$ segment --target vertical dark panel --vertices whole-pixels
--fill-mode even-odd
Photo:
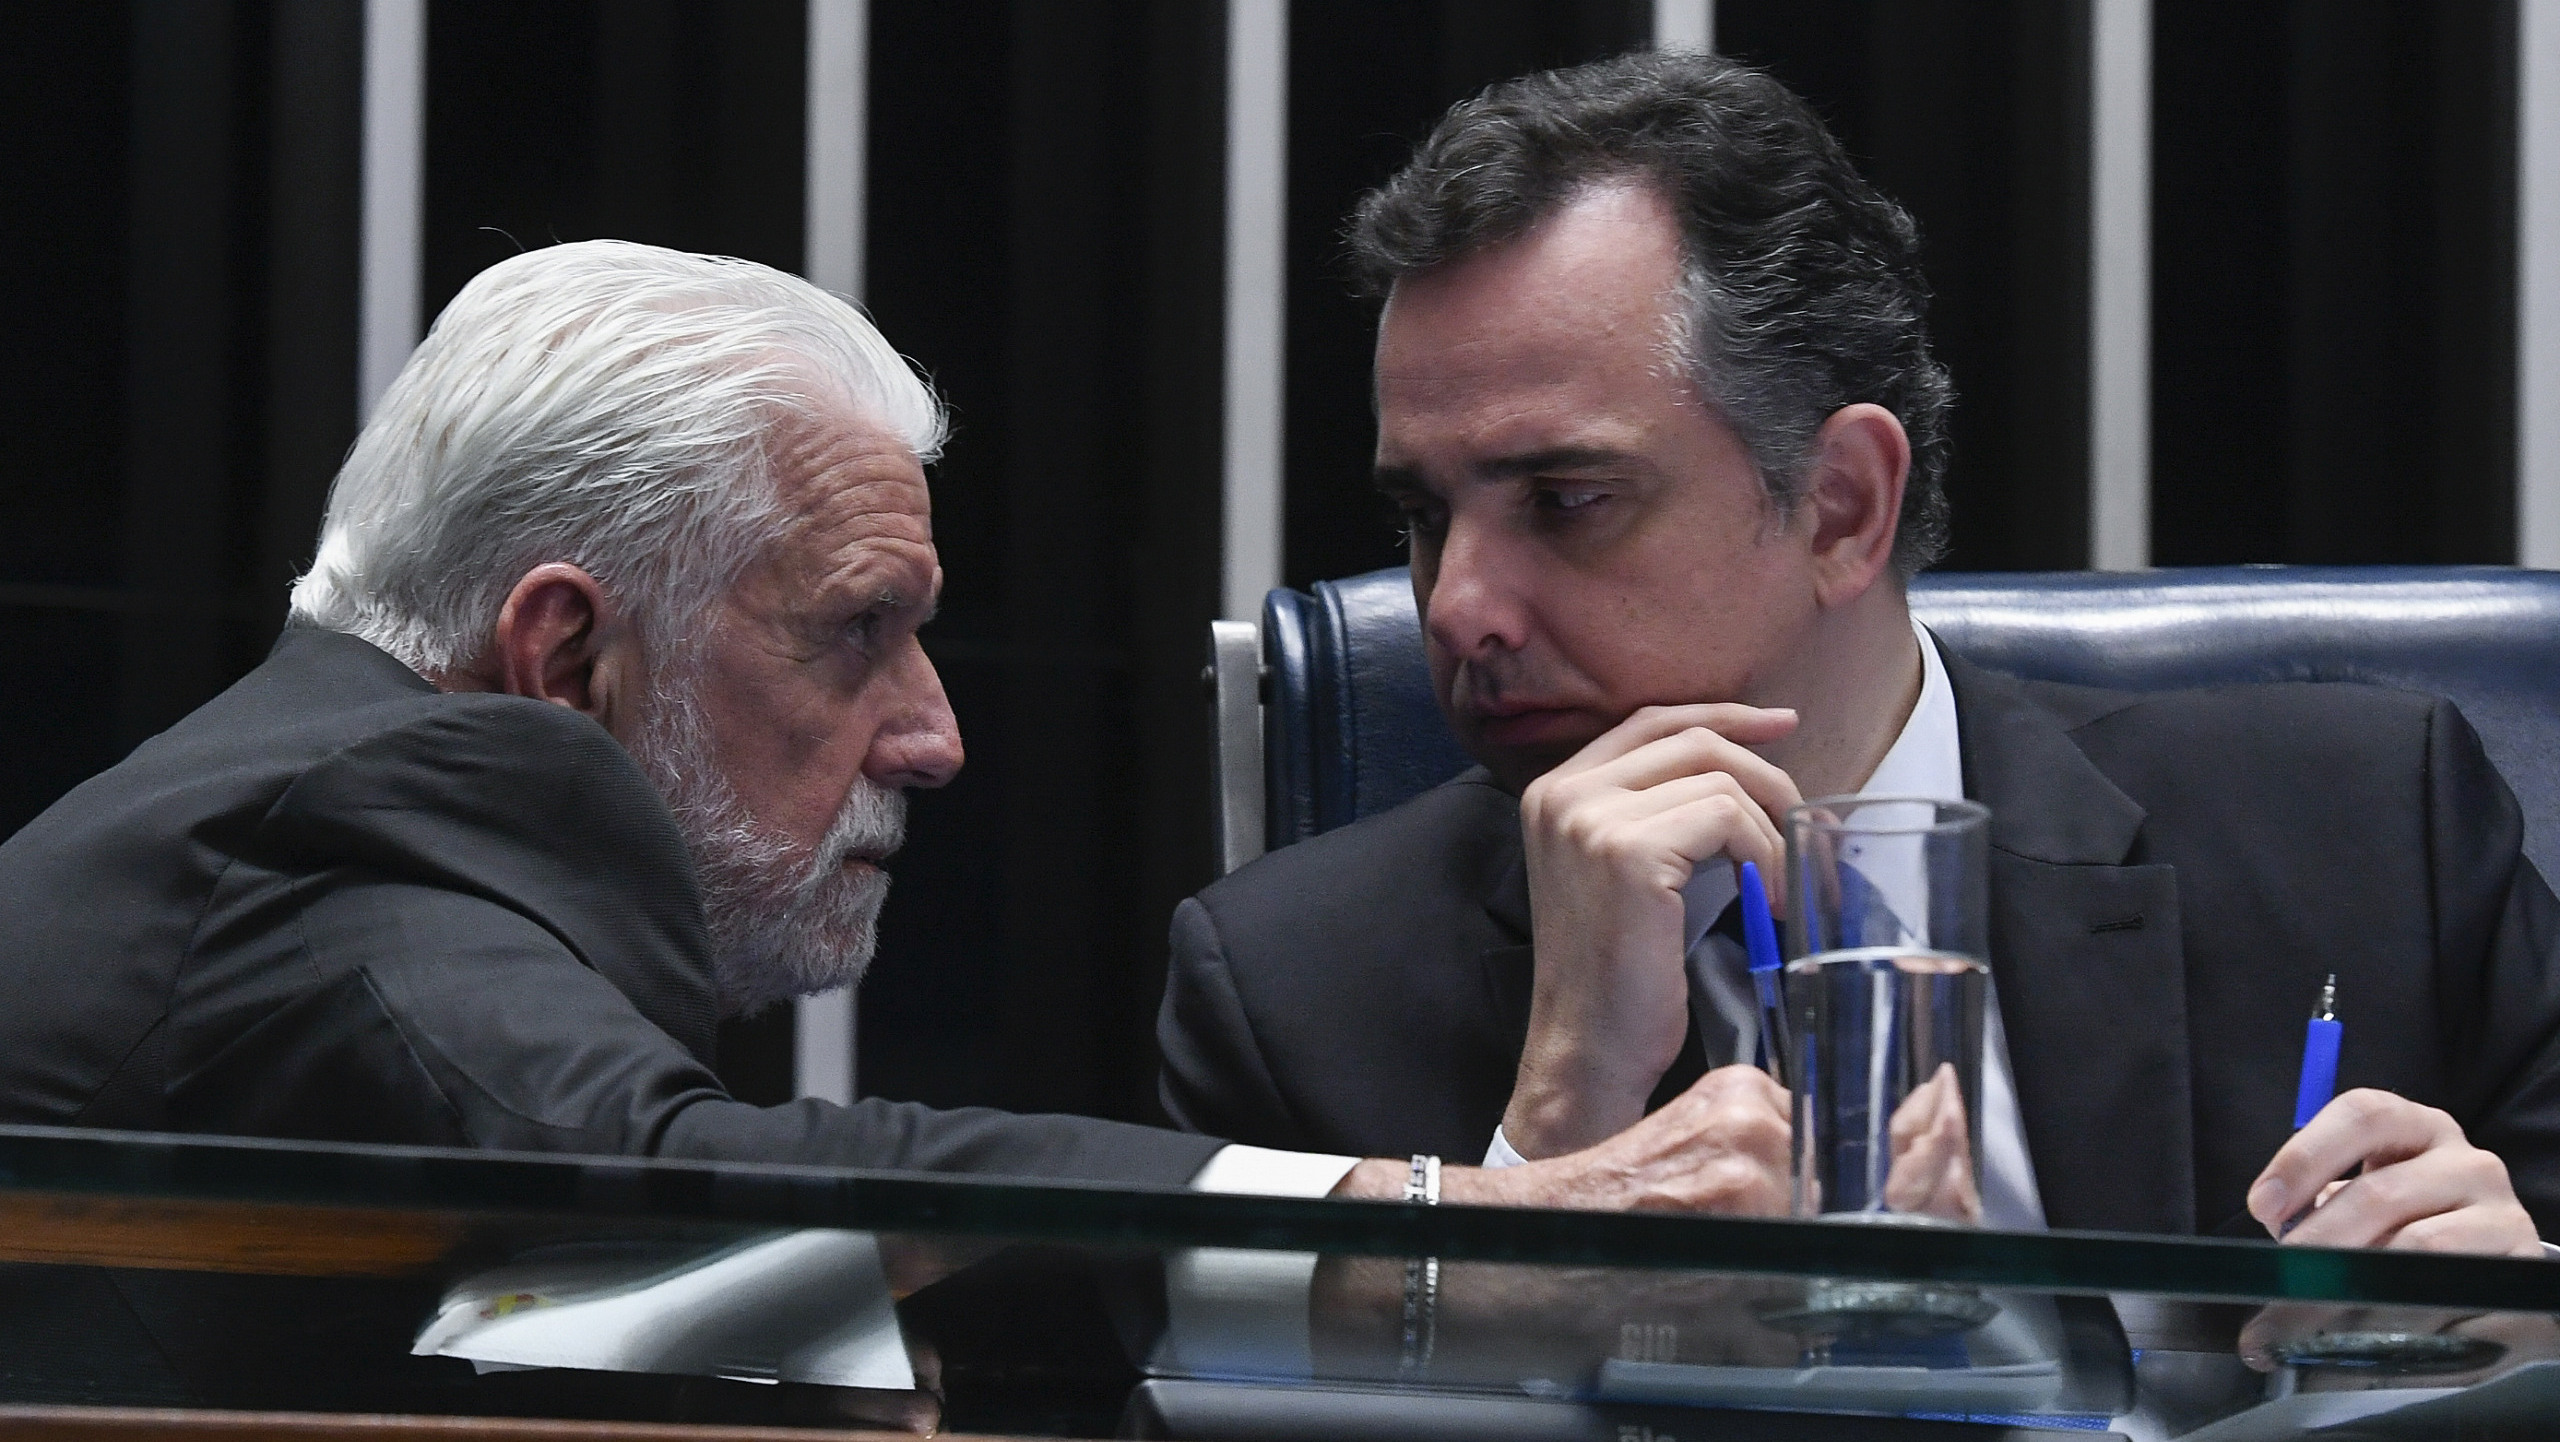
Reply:
[[[1922,227],[1924,265],[1935,294],[1930,314],[1932,341],[1957,383],[1953,457],[1947,480],[1954,520],[1949,569],[2076,568],[2087,556],[2088,265],[2088,10],[2084,3],[1915,0],[1878,7],[1869,33],[1866,168],[1872,180],[1911,210]]]
[[[797,273],[804,266],[807,0],[722,0],[695,19],[688,53],[699,56],[698,83],[715,102],[709,122],[691,129],[692,202],[708,224],[695,249],[745,256]]]
[[[1123,1029],[1105,1056],[1115,1085],[1129,1102],[1118,1114],[1153,1119],[1158,1115],[1153,1024],[1163,989],[1166,924],[1179,901],[1213,879],[1207,705],[1198,669],[1204,658],[1206,623],[1219,613],[1222,433],[1224,69],[1224,8],[1181,0],[1150,0],[1142,254],[1146,300],[1139,393],[1132,411],[1144,427],[1143,461],[1131,477],[1143,485],[1144,508],[1121,543],[1130,549],[1123,600],[1130,616],[1134,725],[1125,739],[1135,766],[1136,848],[1125,860],[1132,877],[1132,962],[1118,973]]]
[[[1138,0],[1109,6],[879,4],[874,11],[870,299],[887,336],[928,368],[954,405],[958,430],[934,478],[937,538],[947,575],[943,611],[925,640],[951,691],[969,751],[968,767],[946,791],[919,795],[861,1017],[864,1091],[904,1097],[1140,1116],[1152,1103],[1151,1027],[1171,903],[1208,879],[1200,646],[1216,604],[1221,33],[1215,8]]]
[[[429,25],[425,302],[430,315],[479,270],[522,249],[569,240],[609,237],[740,256],[796,271],[802,260],[802,142],[805,96],[806,0],[432,0]]]
[[[319,0],[210,0],[206,3],[75,7],[34,25],[8,9],[0,46],[8,103],[34,107],[6,117],[5,241],[33,284],[11,294],[10,331],[26,369],[5,385],[14,463],[0,478],[0,604],[7,609],[5,748],[20,759],[0,785],[0,831],[13,829],[74,783],[205,700],[262,656],[282,618],[284,584],[307,551],[322,491],[352,430],[354,249],[360,10]]]
[[[2382,0],[2232,5],[2164,0],[2158,14],[2154,556],[2164,564],[2243,561],[2362,562],[2505,561],[2513,548],[2513,10],[2504,4],[2428,7]]]
[[[116,732],[126,747],[178,719],[226,680],[225,612],[231,572],[222,539],[231,533],[238,438],[235,408],[257,379],[242,371],[245,250],[238,235],[242,211],[244,66],[256,52],[233,4],[142,5],[134,11],[132,129],[127,260],[122,573],[134,593],[121,647]]]
[[[867,1093],[940,1102],[1000,1100],[1012,1087],[1002,1003],[1014,968],[998,899],[1004,886],[1006,602],[1007,513],[1002,466],[1009,417],[1007,283],[1015,236],[1007,214],[1013,30],[1005,7],[875,2],[872,7],[866,287],[870,309],[891,343],[921,362],[954,407],[955,431],[931,477],[937,547],[946,573],[941,611],[923,639],[948,689],[968,751],[967,765],[948,789],[917,795],[882,926],[881,952],[860,992],[859,1082]]]
[[[2435,488],[2429,555],[2446,560],[2505,563],[2516,556],[2517,334],[2517,17],[2515,0],[2479,0],[2432,8],[2434,113],[2428,160],[2437,178],[2433,226],[2435,324],[2430,338],[2437,415],[2429,468],[2443,482]]]
[[[1965,378],[1959,373],[1957,463],[1949,484],[1958,524],[1949,569],[2076,568],[2089,563],[2091,348],[2091,15],[2086,0],[2062,3],[2020,0],[2012,8],[2009,56],[2013,89],[2008,121],[2013,170],[2007,201],[2005,255],[1978,257],[1975,266],[2006,275],[2004,326],[1949,357],[1952,366],[1982,355],[1976,406],[1964,404]],[[1991,476],[1964,466],[1967,447],[1981,453],[2003,450],[2007,466]],[[1960,324],[1949,304],[1937,312],[1940,325]],[[1990,375],[2000,375],[2001,403],[1992,401]]]
[[[1007,425],[998,462],[1007,521],[1002,575],[1004,667],[998,780],[1007,789],[1000,838],[1006,880],[997,897],[1009,955],[1017,964],[1003,998],[1002,1027],[1010,1039],[1040,1038],[1047,1085],[1026,1074],[1012,1079],[1024,1106],[1095,1106],[1111,965],[1135,952],[1125,868],[1086,849],[1071,863],[1066,839],[1115,840],[1130,829],[1127,758],[1114,743],[1129,734],[1129,658],[1116,584],[1129,557],[1120,548],[1137,499],[1114,474],[1131,449],[1119,397],[1130,387],[1134,313],[1115,293],[1131,280],[1129,215],[1138,177],[1113,154],[1131,129],[1129,61],[1136,46],[1129,6],[1064,7],[1021,0],[1012,9],[1006,220],[1013,257],[1005,277]]]
[[[592,129],[594,157],[592,233],[750,258],[797,272],[801,263],[802,130],[805,123],[805,0],[618,0],[598,7]]]
[[[12,138],[0,148],[0,248],[16,274],[0,292],[0,329],[11,341],[0,349],[0,425],[9,437],[7,465],[0,466],[0,586],[108,586],[118,575],[114,534],[119,514],[118,439],[122,417],[125,232],[129,193],[122,163],[128,136],[133,37],[124,7],[94,6],[79,25],[33,6],[0,6],[0,133]]]
[[[2401,5],[2349,0],[2296,8],[2291,18],[2285,161],[2287,308],[2284,556],[2351,562],[2383,561],[2410,554],[2411,541],[2431,532],[2433,396],[2429,338],[2437,275],[2430,261],[2435,190],[2428,155],[2432,49],[2425,15]]]
[[[678,0],[615,0],[595,8],[596,35],[592,125],[594,204],[589,221],[598,235],[672,243],[682,225],[677,199],[680,180],[678,114],[698,50],[688,52]]]
[[[2283,135],[2287,88],[2286,31],[2279,5],[2218,0],[2155,0],[2154,85],[2153,555],[2163,565],[2278,559],[2282,549],[2287,397],[2283,385],[2286,313]]]
[[[597,43],[596,6],[567,0],[433,0],[428,8],[423,275],[423,312],[430,318],[474,273],[528,246],[591,236],[596,165],[592,135]]]
[[[310,562],[329,484],[356,432],[356,376],[363,58],[362,11],[339,0],[277,0],[271,43],[272,98],[267,196],[268,237],[264,330],[263,465],[254,507],[255,534],[243,625],[229,661],[236,672],[255,665],[283,618],[288,585]]]
[[[128,188],[124,170],[133,40],[125,6],[84,7],[69,16],[33,6],[0,6],[0,135],[0,252],[9,259],[14,279],[0,293],[0,428],[10,439],[0,471],[0,698],[0,748],[0,837],[9,834],[76,782],[113,760],[117,612],[102,608],[120,599],[121,428],[124,382],[125,240]]]

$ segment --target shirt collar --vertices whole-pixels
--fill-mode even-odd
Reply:
[[[1864,794],[1899,795],[1955,800],[1963,796],[1962,762],[1957,713],[1951,685],[1935,639],[1915,620],[1912,624],[1918,641],[1923,667],[1923,682],[1919,697],[1899,736],[1859,791]]]

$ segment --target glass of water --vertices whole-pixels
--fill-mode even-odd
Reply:
[[[1988,810],[1969,801],[1887,796],[1842,796],[1809,801],[1787,813],[1790,955],[1785,984],[1789,1040],[1785,1066],[1794,1106],[1794,1213],[1823,1219],[1979,1224],[1981,1212],[1978,1145],[1987,990]]]

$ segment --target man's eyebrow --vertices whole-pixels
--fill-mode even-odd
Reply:
[[[1580,445],[1551,447],[1478,461],[1470,468],[1480,476],[1493,479],[1513,479],[1552,472],[1623,468],[1646,465],[1635,452],[1604,446]],[[1373,471],[1373,484],[1378,490],[1391,496],[1428,490],[1418,470],[1402,466],[1380,466]]]
[[[1411,468],[1402,466],[1380,466],[1373,469],[1372,478],[1373,486],[1380,492],[1390,496],[1410,494],[1425,489],[1419,473]]]
[[[869,602],[862,607],[862,614],[885,617],[919,609],[908,591],[894,585],[883,587],[872,593]],[[941,596],[937,586],[925,595],[915,624],[920,627],[932,621],[938,613]]]
[[[1553,471],[1569,471],[1621,467],[1637,463],[1639,458],[1632,452],[1603,446],[1560,446],[1495,458],[1478,464],[1477,470],[1497,477],[1510,478]]]

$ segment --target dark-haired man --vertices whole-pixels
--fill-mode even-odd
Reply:
[[[1948,380],[1928,351],[1915,231],[1791,94],[1749,68],[1699,55],[1640,55],[1502,84],[1461,105],[1354,217],[1353,252],[1384,303],[1377,348],[1378,480],[1404,511],[1435,686],[1452,728],[1483,766],[1387,814],[1272,854],[1181,909],[1163,1025],[1166,1105],[1190,1126],[1266,1145],[1534,1159],[1588,1143],[1680,1090],[1713,1098],[1730,1132],[1719,1201],[1737,1212],[1781,1206],[1788,1131],[1777,1088],[1748,1066],[1756,1022],[1737,952],[1710,927],[1734,893],[1726,858],[1779,873],[1778,817],[1800,797],[1858,791],[1974,796],[1992,807],[1994,985],[1980,1140],[1984,1217],[1995,1224],[2184,1232],[2285,1226],[2299,1241],[2538,1254],[2535,1219],[2560,1225],[2560,907],[2520,851],[2517,809],[2453,707],[2404,693],[2305,686],[2143,696],[2024,684],[1968,666],[1911,623],[1903,583],[1941,550]],[[2332,970],[2361,1017],[2346,1096],[2287,1140],[2302,1005]]]

